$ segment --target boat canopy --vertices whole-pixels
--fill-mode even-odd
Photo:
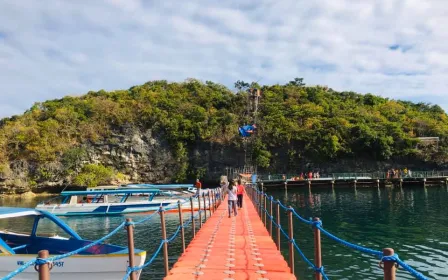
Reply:
[[[127,189],[107,190],[100,190],[80,191],[65,191],[61,192],[62,197],[63,196],[77,196],[97,194],[107,195],[112,194],[140,194],[144,193],[153,194],[158,193],[161,191],[158,189],[142,189],[138,188],[140,189]]]
[[[154,184],[127,184],[129,185],[124,185],[120,187],[123,188],[148,188],[167,189],[188,189],[189,187],[193,187],[193,184],[162,184],[158,185]]]
[[[25,208],[5,207],[0,207],[0,219],[12,218],[16,217],[29,216],[41,215],[41,213],[40,212],[33,209]]]

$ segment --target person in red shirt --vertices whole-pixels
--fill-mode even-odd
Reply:
[[[197,190],[196,189],[196,194],[199,195],[201,194],[202,184],[199,179],[197,179],[195,185],[195,186]]]
[[[239,208],[240,210],[242,207],[243,201],[244,187],[241,182],[241,180],[238,180],[237,191],[237,205]]]
[[[197,179],[195,185],[196,188],[201,189],[202,188],[202,184],[199,179]]]

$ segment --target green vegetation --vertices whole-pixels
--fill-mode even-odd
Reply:
[[[106,167],[100,164],[98,165],[92,164],[88,164],[82,167],[82,171],[75,177],[74,182],[77,185],[90,187],[90,188],[98,186],[99,184],[103,184],[107,183],[113,178],[114,172],[111,167]]]
[[[113,177],[113,170],[100,165],[87,165],[87,152],[83,147],[92,143],[105,142],[112,133],[119,131],[124,127],[149,128],[163,136],[170,145],[172,153],[178,161],[177,173],[173,179],[180,180],[202,174],[204,170],[191,165],[188,156],[191,147],[198,142],[209,142],[240,147],[242,153],[242,140],[238,135],[237,128],[245,123],[248,118],[246,111],[247,88],[252,87],[262,88],[262,94],[259,109],[257,138],[252,139],[252,156],[259,166],[268,168],[278,156],[288,157],[288,168],[297,168],[293,164],[305,159],[316,162],[349,158],[371,158],[377,160],[399,159],[409,157],[439,164],[446,162],[448,157],[448,115],[437,105],[391,100],[370,94],[363,95],[352,92],[337,92],[322,86],[307,87],[299,77],[284,85],[261,85],[239,81],[234,85],[239,90],[236,94],[222,85],[190,79],[182,83],[169,83],[165,81],[154,81],[125,90],[90,92],[80,97],[67,97],[36,104],[22,115],[0,120],[0,173],[10,173],[9,165],[16,161],[25,161],[37,167],[29,171],[29,178],[38,182],[51,178],[57,171],[78,185],[95,185]],[[416,149],[419,142],[415,137],[434,136],[440,137],[439,147],[430,146]],[[61,168],[48,168],[53,165]]]

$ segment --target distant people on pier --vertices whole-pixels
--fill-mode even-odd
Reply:
[[[386,175],[386,179],[394,179],[401,178],[412,177],[412,173],[411,170],[405,167],[405,168],[401,170],[399,169],[394,168],[387,170]]]
[[[239,178],[237,188],[237,205],[239,209],[241,209],[243,204],[243,201],[244,187],[242,184],[241,180]]]

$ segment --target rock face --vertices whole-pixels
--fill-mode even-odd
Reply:
[[[105,141],[99,142],[92,144],[86,145],[89,163],[100,163],[107,166],[112,166],[118,171],[130,176],[131,181],[137,182],[142,181],[157,183],[165,183],[170,181],[174,174],[178,163],[174,156],[168,143],[159,135],[153,135],[151,130],[142,131],[134,129],[127,129],[122,133],[113,135]]]
[[[164,183],[171,183],[183,164],[188,163],[188,170],[199,170],[202,178],[205,174],[219,177],[226,166],[236,166],[244,163],[244,156],[234,147],[201,142],[186,147],[186,157],[182,159],[177,158],[172,148],[162,135],[153,133],[152,129],[142,130],[130,127],[120,129],[119,133],[115,132],[107,139],[93,143],[86,143],[81,146],[87,153],[87,158],[80,164],[100,164],[112,167],[117,171],[129,176],[129,182]],[[62,174],[63,167],[61,162],[55,162],[38,165],[24,160],[12,162],[8,169],[0,173],[0,193],[20,194],[30,191],[35,193],[48,192],[57,193],[69,185],[70,178]],[[48,172],[46,180],[36,182],[31,179],[42,169]],[[190,177],[194,177],[190,171]]]
[[[197,176],[214,183],[218,180],[220,175],[226,174],[226,167],[240,167],[244,165],[244,150],[234,146],[209,142],[199,142],[185,146],[186,154],[182,159],[178,157],[163,135],[154,133],[151,129],[142,130],[132,127],[122,127],[106,139],[92,143],[85,143],[81,146],[87,152],[87,156],[80,166],[91,163],[113,167],[117,171],[129,176],[129,182],[162,183],[171,183],[181,169],[188,163],[187,176],[192,180]],[[22,159],[0,169],[0,193],[11,194],[20,194],[28,192],[39,193],[45,192],[57,193],[66,187],[70,186],[71,178],[63,172],[64,168],[63,163],[58,161],[38,165],[32,162]],[[287,150],[278,150],[273,152],[270,170],[258,170],[262,173],[293,173],[297,174],[311,170],[319,170],[323,173],[344,172],[363,172],[367,170],[380,171],[389,168],[410,168],[414,170],[431,168],[423,163],[418,163],[412,160],[397,162],[379,162],[372,159],[356,159],[340,160],[336,162],[314,163],[305,159],[292,163],[288,161]]]

